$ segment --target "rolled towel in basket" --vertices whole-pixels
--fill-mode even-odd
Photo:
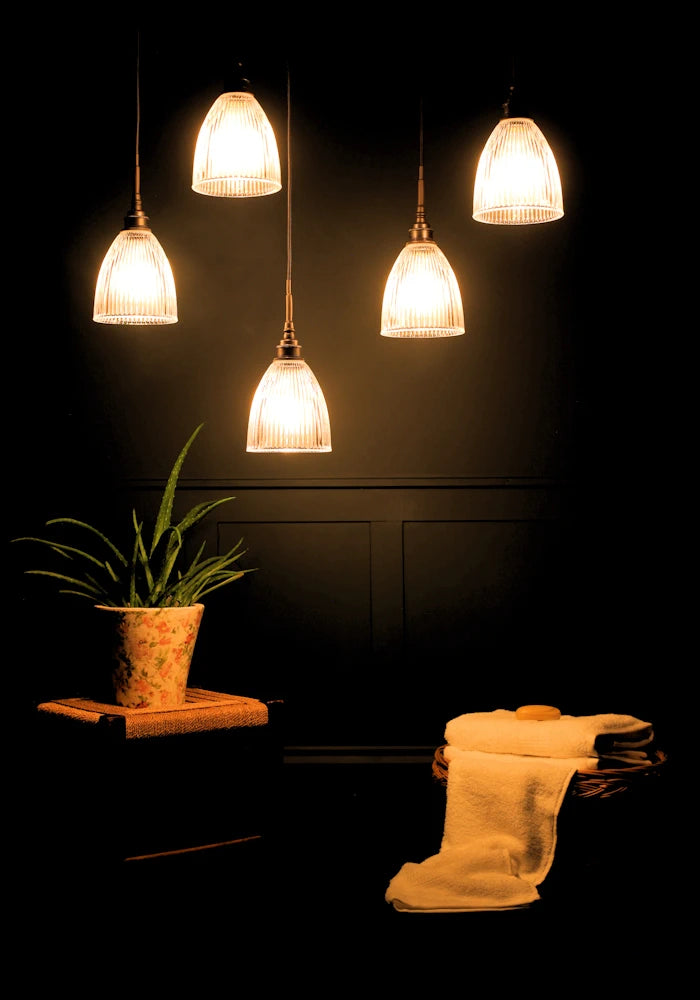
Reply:
[[[518,718],[514,711],[498,709],[491,712],[466,713],[449,721],[445,729],[445,740],[451,746],[462,750],[552,758],[602,757],[643,763],[648,757],[646,748],[650,748],[654,740],[654,733],[652,724],[628,715],[618,714],[602,714],[586,716],[561,715],[559,719],[540,721]]]

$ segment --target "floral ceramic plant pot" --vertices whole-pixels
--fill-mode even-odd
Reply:
[[[96,609],[111,616],[109,623],[112,646],[112,688],[116,704],[128,708],[168,709],[185,703],[187,684],[193,652],[204,608],[201,603],[185,607],[119,608],[97,605]]]

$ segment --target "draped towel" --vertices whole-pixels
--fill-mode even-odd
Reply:
[[[459,750],[448,746],[444,752],[449,764],[447,780],[445,824],[439,852],[420,863],[406,862],[389,883],[384,897],[399,911],[450,912],[511,909],[530,905],[540,898],[537,888],[549,871],[555,854],[558,814],[572,778],[579,768],[590,768],[594,762],[588,758],[540,758]]]

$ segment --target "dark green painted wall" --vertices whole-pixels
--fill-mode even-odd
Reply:
[[[175,270],[180,322],[157,330],[96,326],[90,317],[96,272],[130,205],[134,146],[134,30],[112,33],[48,15],[30,69],[19,68],[16,137],[24,146],[4,207],[17,222],[9,294],[21,309],[7,333],[11,534],[36,531],[46,515],[79,514],[109,526],[163,481],[180,447],[197,423],[206,424],[182,474],[185,486],[239,496],[235,512],[211,537],[217,545],[240,527],[262,569],[209,611],[197,669],[207,683],[252,694],[281,692],[292,707],[295,742],[431,742],[445,719],[470,709],[552,700],[570,712],[620,711],[659,717],[667,713],[672,679],[650,682],[667,640],[668,593],[662,582],[664,554],[648,535],[659,528],[658,486],[638,489],[658,415],[647,394],[650,360],[627,308],[632,295],[623,266],[637,237],[610,213],[607,173],[621,174],[630,152],[615,99],[629,69],[612,39],[580,36],[578,46],[520,37],[516,77],[525,112],[535,117],[556,153],[564,186],[565,218],[553,224],[511,229],[479,225],[470,219],[471,190],[479,152],[496,121],[510,81],[511,55],[475,29],[457,38],[449,24],[397,37],[355,24],[316,39],[261,42],[265,26],[211,32],[201,27],[144,28],[141,56],[141,171],[145,211]],[[334,443],[330,455],[274,457],[245,454],[249,401],[281,335],[284,318],[286,194],[237,203],[205,198],[190,190],[191,158],[200,122],[219,91],[237,48],[276,131],[286,176],[286,65],[291,74],[293,283],[295,331],[328,399]],[[461,284],[468,333],[454,340],[403,343],[379,337],[383,283],[415,219],[419,96],[423,96],[426,215]],[[80,692],[90,668],[83,660],[89,624],[66,625],[59,642],[34,623],[30,592],[20,572],[10,583],[18,614],[32,634],[21,692],[28,701]],[[68,651],[72,631],[83,644],[76,658]],[[44,277],[33,280],[38,249]]]

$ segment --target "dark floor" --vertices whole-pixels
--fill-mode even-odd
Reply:
[[[441,978],[451,968],[477,968],[500,980],[516,976],[521,963],[550,970],[563,962],[578,979],[627,981],[673,958],[681,931],[677,906],[679,857],[671,857],[677,838],[670,819],[677,811],[671,782],[631,818],[619,803],[591,803],[587,813],[562,808],[555,863],[540,890],[541,900],[524,910],[452,915],[400,913],[384,900],[387,884],[405,861],[421,861],[439,850],[446,794],[426,760],[409,763],[285,763],[265,834],[241,844],[101,870],[76,858],[68,866],[28,864],[29,888],[15,917],[43,954],[94,962],[97,946],[106,970],[125,955],[152,975],[160,963],[197,979],[197,968],[209,983],[200,997],[238,992],[215,984],[217,975],[237,979],[245,968],[266,982],[306,984],[308,995],[343,996],[373,970],[373,985],[423,997],[411,970]],[[336,970],[334,983],[324,988],[319,969],[331,963]]]

